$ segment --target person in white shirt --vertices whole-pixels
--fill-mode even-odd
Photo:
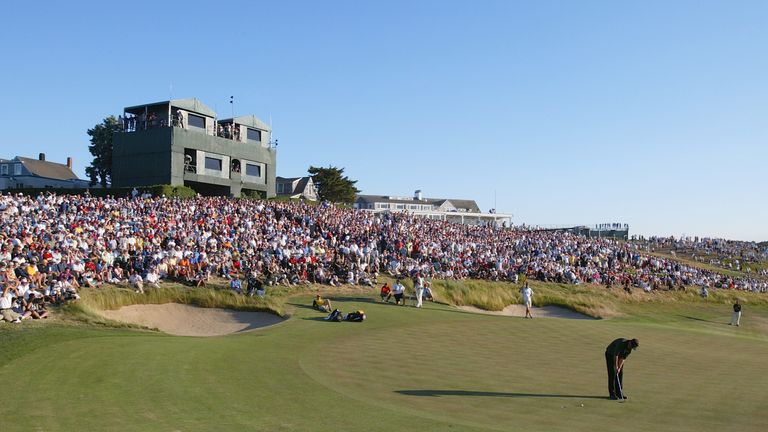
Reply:
[[[531,311],[532,301],[533,290],[529,287],[528,282],[526,282],[523,288],[521,288],[520,292],[522,296],[523,303],[526,308],[526,313],[525,318],[533,318]]]
[[[17,288],[7,284],[6,285],[0,297],[0,315],[5,321],[15,323],[21,323],[22,316],[13,310],[13,298],[19,296]]]
[[[422,307],[423,296],[424,290],[424,280],[420,272],[417,272],[414,278],[414,287],[416,294],[415,307],[420,308]]]
[[[155,287],[156,288],[160,288],[160,283],[159,285],[160,277],[156,269],[152,268],[147,274],[145,278],[146,282],[151,286]]]
[[[404,294],[405,288],[401,282],[399,278],[398,278],[392,288],[392,292],[396,300],[396,304],[401,304],[405,306]]]
[[[135,288],[137,293],[144,293],[143,286],[143,280],[141,276],[136,272],[135,271],[131,271],[129,278],[129,284]]]

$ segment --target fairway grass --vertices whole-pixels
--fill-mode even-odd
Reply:
[[[484,431],[591,431],[617,429],[636,431],[763,431],[768,429],[766,361],[768,354],[768,308],[760,302],[747,304],[740,329],[727,325],[730,309],[726,298],[710,302],[671,297],[665,301],[622,300],[610,304],[622,313],[617,318],[598,320],[526,319],[466,313],[447,305],[427,303],[423,310],[375,302],[376,294],[371,290],[334,298],[335,306],[346,312],[363,308],[369,318],[364,323],[324,322],[324,315],[309,308],[310,296],[292,297],[284,306],[290,318],[281,325],[243,334],[209,338],[177,337],[142,330],[54,322],[47,325],[0,325],[0,382],[6,392],[0,404],[3,431],[251,431]],[[641,348],[629,357],[626,368],[625,391],[631,397],[624,405],[608,400],[603,350],[615,337],[637,337]]]

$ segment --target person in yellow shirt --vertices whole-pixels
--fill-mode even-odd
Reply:
[[[329,299],[323,299],[318,293],[313,301],[312,307],[317,310],[324,312],[329,313],[332,309],[331,303]]]
[[[37,259],[33,257],[33,260],[25,267],[25,271],[27,274],[31,282],[35,284],[35,286],[39,286],[44,283],[43,279],[43,274],[38,271],[37,264]]]

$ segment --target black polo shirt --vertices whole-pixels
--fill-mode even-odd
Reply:
[[[625,359],[632,353],[631,340],[620,338],[615,340],[610,344],[606,348],[606,353],[614,356],[618,356],[623,359]]]

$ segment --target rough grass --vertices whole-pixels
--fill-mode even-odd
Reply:
[[[159,289],[150,288],[139,294],[128,288],[117,286],[83,290],[81,302],[66,305],[59,309],[61,318],[88,324],[107,324],[113,326],[127,326],[106,320],[96,310],[110,310],[133,304],[152,304],[175,303],[192,304],[200,307],[269,312],[285,317],[289,312],[285,306],[292,298],[320,293],[325,296],[376,295],[384,282],[393,285],[394,279],[382,277],[377,287],[365,287],[344,285],[337,287],[314,285],[267,287],[268,295],[264,298],[239,295],[225,288],[224,281],[219,281],[208,288],[191,288],[180,284],[166,283]],[[614,286],[610,291],[600,285],[587,284],[575,285],[549,283],[529,280],[529,284],[534,292],[533,300],[534,306],[560,306],[596,318],[609,318],[626,315],[635,304],[646,303],[658,304],[673,303],[732,304],[737,298],[746,305],[768,305],[768,296],[763,294],[717,289],[710,290],[710,296],[706,300],[700,297],[697,288],[691,287],[683,291],[660,291],[647,293],[635,288],[630,295],[620,287]],[[474,280],[434,280],[432,288],[438,302],[454,306],[468,305],[491,311],[499,311],[512,304],[521,302],[520,284]],[[407,296],[414,297],[413,283],[409,280],[404,280]]]

